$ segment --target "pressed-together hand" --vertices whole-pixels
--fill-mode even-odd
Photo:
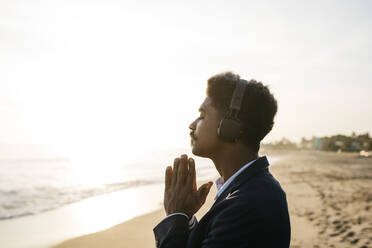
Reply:
[[[205,202],[207,196],[213,183],[214,182],[209,182],[200,186],[198,190],[196,184],[196,178],[195,163],[192,158],[187,159],[187,155],[183,154],[180,158],[175,158],[173,168],[169,165],[166,169],[165,178],[164,207],[167,215],[178,212],[187,214],[191,218],[201,207]]]

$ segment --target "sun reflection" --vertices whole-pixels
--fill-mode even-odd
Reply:
[[[93,161],[85,160],[87,161],[79,160],[73,160],[71,169],[69,171],[71,180],[75,185],[90,186],[102,186],[106,184],[123,181],[121,177],[122,172],[121,172],[118,164],[110,163],[112,164],[102,163],[98,161]]]
[[[125,146],[117,144],[112,144],[109,146],[104,147],[103,145],[82,144],[71,147],[67,152],[70,158],[69,179],[73,185],[90,186],[101,186],[106,184],[117,183],[130,180],[130,178],[124,174],[123,167],[131,166],[134,159],[132,159],[124,152],[127,150]],[[119,146],[122,150],[118,150]]]
[[[158,185],[154,186],[144,186],[123,191],[108,194],[90,198],[72,206],[72,216],[76,227],[84,233],[90,233],[102,230],[130,219],[138,215],[158,209],[162,195],[162,185]]]

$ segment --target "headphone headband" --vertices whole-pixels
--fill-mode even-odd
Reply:
[[[241,105],[243,98],[247,82],[246,80],[242,80],[242,79],[238,81],[236,85],[233,93],[232,98],[230,105],[230,110],[233,110],[240,111]]]

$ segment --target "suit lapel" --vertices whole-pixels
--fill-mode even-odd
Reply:
[[[196,226],[191,232],[188,240],[187,247],[200,247],[200,243],[204,236],[206,231],[206,223],[209,221],[210,217],[214,212],[213,207],[219,202],[226,198],[229,193],[232,198],[234,196],[234,192],[237,190],[240,185],[261,172],[268,169],[269,164],[267,158],[265,156],[258,159],[246,169],[240,173],[224,191],[215,202],[209,211],[204,215]]]
[[[269,163],[266,157],[267,156],[264,156],[259,158],[252,164],[247,168],[240,173],[231,183],[224,191],[215,202],[212,207],[223,199],[229,194],[233,195],[234,190],[235,192],[239,186],[243,183],[261,172],[265,170],[269,167]]]

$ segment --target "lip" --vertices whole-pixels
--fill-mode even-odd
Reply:
[[[190,137],[192,140],[196,140],[196,137],[195,137],[193,132],[190,132]]]

